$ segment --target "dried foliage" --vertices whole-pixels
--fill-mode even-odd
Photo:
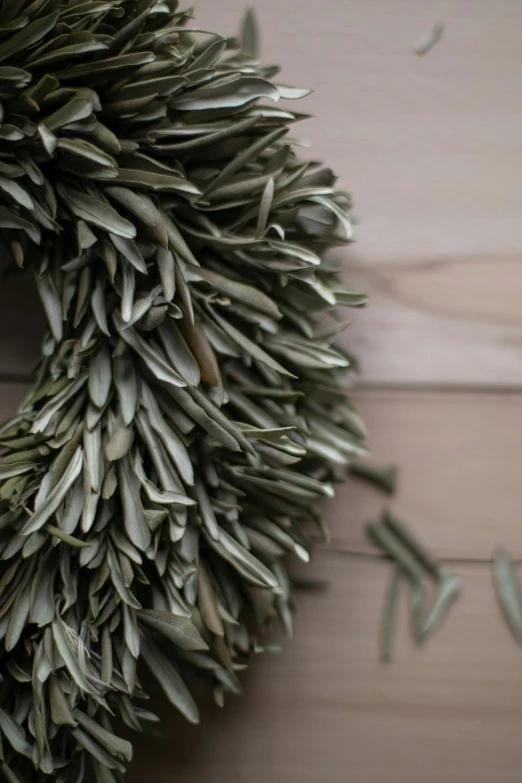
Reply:
[[[392,572],[383,610],[380,634],[380,660],[385,663],[391,661],[400,584],[401,580],[406,583],[409,591],[410,623],[412,637],[416,645],[422,645],[443,622],[461,591],[461,578],[454,573],[423,546],[404,523],[397,519],[388,509],[382,513],[380,522],[368,522],[366,529],[369,538],[393,564]],[[367,475],[383,489],[382,470]],[[433,587],[430,592],[426,577]],[[389,468],[384,470],[385,478],[389,472]],[[389,491],[387,483],[384,487],[385,491]]]
[[[190,689],[194,677],[207,684],[220,704],[226,692],[239,692],[237,673],[252,652],[262,649],[259,632],[277,616],[291,630],[290,582],[283,563],[287,552],[308,560],[306,529],[321,524],[316,502],[333,494],[332,481],[352,457],[364,454],[364,429],[347,396],[346,371],[351,357],[331,343],[345,323],[333,312],[335,305],[364,306],[366,297],[345,289],[326,251],[350,241],[349,196],[336,190],[334,173],[315,162],[298,162],[288,130],[303,115],[278,104],[279,99],[300,99],[307,91],[278,85],[276,68],[258,63],[255,22],[248,16],[240,44],[186,28],[190,15],[177,9],[176,0],[3,0],[0,4],[0,216],[4,249],[17,265],[33,272],[50,324],[35,385],[17,415],[0,427],[0,776],[9,783],[80,780],[114,783],[131,757],[131,745],[114,734],[117,720],[137,730],[158,719],[146,709],[136,670],[138,658],[146,663],[175,707],[191,721],[198,722],[198,710]]]

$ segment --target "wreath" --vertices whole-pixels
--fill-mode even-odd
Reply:
[[[202,682],[218,703],[239,690],[238,672],[264,644],[264,630],[278,618],[289,633],[292,625],[291,581],[285,566],[288,553],[309,559],[310,531],[323,527],[318,508],[353,457],[364,454],[364,427],[348,398],[346,370],[353,359],[332,342],[345,325],[335,306],[362,307],[366,298],[343,287],[339,262],[326,252],[351,241],[350,195],[335,189],[335,175],[316,161],[300,161],[289,131],[304,116],[287,103],[308,93],[276,82],[278,69],[258,62],[254,18],[248,15],[239,43],[189,27],[190,13],[178,10],[176,0],[1,0],[0,5],[0,217],[2,252],[12,266],[34,275],[49,325],[33,387],[15,416],[0,426],[0,770],[7,783],[65,783],[71,779],[115,783],[132,757],[132,745],[114,728],[121,722],[138,731],[159,720],[145,705],[139,674],[144,663],[172,703],[191,723],[199,720],[193,685]]]

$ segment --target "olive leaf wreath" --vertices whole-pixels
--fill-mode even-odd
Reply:
[[[187,26],[191,13],[178,10],[176,0],[1,0],[0,5],[0,223],[3,255],[35,277],[49,324],[35,383],[16,416],[0,426],[0,766],[2,779],[12,783],[93,779],[100,783],[119,781],[132,746],[116,734],[115,721],[138,730],[158,719],[145,705],[136,663],[144,661],[174,706],[190,721],[198,722],[198,709],[190,689],[194,677],[206,683],[217,701],[239,690],[237,672],[262,644],[262,631],[276,616],[291,631],[291,584],[283,560],[290,551],[307,561],[310,529],[323,528],[317,502],[333,495],[333,483],[352,458],[365,453],[363,424],[350,403],[346,372],[352,357],[331,343],[344,326],[335,306],[362,307],[367,298],[343,287],[339,263],[326,252],[351,240],[350,195],[335,189],[335,174],[315,161],[299,161],[289,131],[305,115],[277,102],[301,98],[308,92],[274,83],[279,69],[258,63],[254,19],[248,15],[240,44]]]

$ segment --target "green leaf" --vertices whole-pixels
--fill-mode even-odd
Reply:
[[[121,356],[115,357],[113,361],[114,382],[116,387],[121,411],[124,424],[128,427],[133,421],[136,411],[138,390],[137,383],[137,378],[134,363],[128,353]]]
[[[253,9],[249,9],[246,13],[243,20],[241,31],[241,49],[245,54],[257,59],[259,55],[259,34],[257,22],[254,11]]]
[[[140,169],[131,169],[119,168],[117,177],[115,179],[118,183],[140,189],[150,189],[154,191],[171,191],[185,193],[191,195],[199,195],[200,191],[195,186],[185,179],[171,175],[145,171]]]
[[[414,47],[414,53],[420,56],[427,54],[440,39],[442,37],[445,27],[444,23],[437,23],[430,32],[419,40]]]
[[[54,619],[56,612],[54,593],[54,583],[57,565],[53,552],[43,555],[33,580],[31,588],[31,607],[29,617],[29,622],[37,624],[39,627],[43,627],[51,623]]]
[[[17,597],[13,605],[9,618],[4,641],[6,651],[10,651],[18,644],[28,619],[31,602],[31,584],[22,584],[17,591]]]
[[[118,472],[120,496],[122,504],[124,525],[130,540],[140,551],[145,551],[149,545],[151,540],[149,528],[143,512],[143,508],[140,500],[138,486],[130,467],[127,457],[123,457],[118,464]]]
[[[274,191],[275,185],[273,177],[270,177],[266,183],[261,199],[258,220],[255,235],[256,239],[260,239],[264,236],[269,218],[274,195]]]
[[[167,302],[171,302],[174,297],[176,288],[175,265],[175,260],[171,251],[167,248],[159,247],[157,251],[156,261],[161,281],[164,297]]]
[[[91,298],[91,306],[99,328],[106,336],[110,337],[110,334],[107,317],[106,302],[106,294],[105,277],[99,275],[96,280],[94,289]]]
[[[46,151],[49,158],[54,158],[55,154],[58,144],[58,140],[56,136],[43,124],[38,124],[38,133],[43,146]],[[3,127],[5,130],[5,125]]]
[[[199,712],[192,696],[174,666],[158,646],[147,639],[143,638],[142,647],[143,657],[152,674],[159,683],[169,700],[185,717],[188,721],[195,724],[199,723]]]
[[[277,306],[270,298],[254,287],[245,284],[225,277],[209,269],[198,269],[197,274],[211,285],[217,291],[252,308],[261,312],[274,319],[281,319],[282,315]]]
[[[365,295],[352,292],[345,289],[335,287],[331,289],[337,304],[352,307],[365,307],[368,301],[368,297]]]
[[[127,328],[135,323],[139,322],[139,327],[143,332],[142,325],[145,319],[150,313],[153,308],[153,303],[159,295],[161,290],[160,286],[157,286],[146,294],[134,302],[131,316],[128,322],[122,328],[122,330]]]
[[[209,147],[233,136],[237,136],[253,127],[258,123],[260,117],[254,116],[237,122],[233,122],[226,127],[216,131],[203,134],[187,141],[183,141],[170,144],[156,144],[156,148],[162,151],[177,152],[189,151],[205,147]],[[151,132],[148,137],[152,140],[160,140],[165,137],[170,136],[180,129],[159,129]]]
[[[179,387],[183,387],[187,385],[185,380],[176,372],[160,353],[153,348],[131,327],[123,331],[120,330],[120,335],[125,342],[131,347],[142,360],[156,379],[170,385]],[[117,316],[115,316],[115,323],[116,327],[121,329],[121,324]]]
[[[116,161],[109,155],[91,143],[78,139],[58,139],[58,149],[75,156],[77,156],[99,166],[116,167]]]
[[[142,402],[144,407],[147,411],[148,418],[151,426],[162,442],[185,483],[191,486],[194,482],[194,470],[192,461],[186,447],[181,440],[168,425],[165,421],[162,415],[156,400],[149,386],[143,380],[141,385],[142,397]]]
[[[63,316],[61,302],[50,274],[46,271],[40,276],[36,274],[36,280],[39,294],[43,304],[51,330],[56,340],[60,342],[63,335]]]
[[[224,184],[236,173],[257,157],[260,153],[274,144],[287,133],[287,128],[282,128],[265,135],[265,134],[260,135],[247,149],[242,151],[225,166],[222,170],[214,179],[211,184],[203,193],[203,198],[208,195],[211,191]]]
[[[116,769],[120,772],[125,772],[125,767],[115,759],[102,747],[90,737],[91,736],[78,728],[76,728],[71,730],[71,735],[77,742],[81,746],[101,764],[109,769]]]
[[[445,568],[441,568],[439,576],[439,580],[433,602],[425,617],[420,629],[421,639],[426,639],[443,621],[452,605],[460,594],[461,588],[461,578],[451,573]]]
[[[173,221],[164,211],[160,210],[161,215],[167,232],[169,242],[171,249],[177,253],[188,263],[195,266],[200,266],[184,239],[179,230],[176,226]]]
[[[188,73],[192,73],[200,69],[211,69],[217,62],[226,49],[227,45],[226,39],[218,39],[216,40],[212,40],[209,45],[205,47],[201,53],[198,52],[198,56],[193,61],[190,66]]]
[[[210,632],[224,638],[225,632],[216,597],[209,574],[202,561],[200,561],[198,573],[198,605],[204,622],[207,628]]]
[[[135,242],[131,239],[127,237],[122,237],[115,234],[111,234],[111,240],[116,248],[136,270],[144,274],[147,274],[147,266],[139,249]]]
[[[142,462],[137,453],[134,462],[134,471],[150,500],[154,503],[169,505],[182,508],[185,506],[191,506],[195,505],[195,501],[188,497],[178,492],[170,490],[160,491],[153,482],[148,479],[144,471]]]
[[[111,771],[103,764],[96,760],[97,759],[92,758],[92,763],[94,770],[96,778],[96,783],[117,783],[116,778]]]
[[[118,78],[118,72],[144,65],[155,61],[155,55],[151,52],[144,51],[142,52],[133,52],[106,59],[93,61],[90,57],[88,62],[57,71],[54,75],[61,80],[74,80],[86,78],[89,82],[98,80],[105,81],[109,78]]]
[[[158,209],[152,200],[147,196],[143,194],[135,192],[127,188],[110,186],[104,189],[105,194],[125,207],[130,213],[144,224],[159,244],[161,248],[166,248],[168,243],[168,235],[161,215]],[[170,298],[166,297],[169,300],[173,298],[173,294]]]
[[[513,562],[504,551],[498,551],[495,555],[493,563],[493,578],[496,595],[500,606],[503,612],[507,623],[516,641],[522,646],[522,606],[520,585]]]
[[[112,462],[122,459],[129,451],[132,444],[133,432],[131,428],[120,426],[117,425],[107,445],[106,450],[107,458]]]
[[[179,97],[175,97],[172,101],[172,107],[179,111],[198,111],[228,109],[233,109],[241,107],[253,100],[268,98],[274,101],[279,101],[279,94],[276,88],[267,81],[261,78],[252,76],[242,76],[232,82],[216,86],[202,87],[184,93]]]
[[[134,269],[125,260],[120,258],[120,264],[122,280],[121,293],[121,319],[126,326],[128,324],[132,316],[136,284],[136,277]],[[117,264],[118,254],[115,251],[114,255],[115,267]]]
[[[225,319],[220,317],[214,310],[212,313],[212,317],[223,330],[247,355],[274,370],[280,374],[292,378],[297,377],[291,373],[276,361],[258,345],[254,343]]]
[[[59,12],[57,11],[49,15],[35,20],[23,28],[20,32],[10,36],[0,45],[0,63],[13,55],[17,55],[26,48],[33,45],[43,38],[55,25],[59,17]]]
[[[58,726],[63,725],[76,726],[77,722],[74,717],[69,701],[62,687],[58,676],[52,675],[49,680],[49,697],[52,721]]]
[[[26,536],[40,529],[55,512],[69,490],[73,485],[82,471],[83,461],[82,447],[78,447],[67,469],[56,485],[49,493],[43,502],[22,527],[21,533]]]
[[[59,182],[56,189],[74,215],[88,223],[96,226],[109,233],[130,239],[136,236],[136,229],[131,223],[124,219],[108,204],[101,200]]]
[[[199,651],[208,650],[208,646],[201,636],[196,626],[191,619],[165,611],[146,609],[138,611],[138,617],[141,623],[156,631],[169,640],[178,647],[184,650],[195,651]]]
[[[393,532],[382,525],[378,525],[373,523],[367,523],[366,528],[367,534],[373,542],[400,565],[410,580],[415,583],[419,584],[422,582],[423,572],[420,564],[410,551]]]
[[[195,494],[198,505],[198,512],[201,518],[202,522],[208,533],[214,540],[219,540],[220,536],[219,527],[204,484],[196,475],[195,482]]]
[[[401,575],[402,571],[399,565],[394,565],[392,574],[387,592],[385,604],[383,609],[380,634],[380,660],[384,663],[391,661],[394,634]]]
[[[383,513],[383,520],[384,524],[411,552],[428,572],[437,579],[440,577],[441,565],[413,535],[410,530],[387,509]]]
[[[103,479],[104,469],[102,451],[101,426],[99,422],[96,426],[91,429],[85,427],[83,431],[83,442],[85,479],[89,481],[90,487],[95,493],[99,494],[101,490],[101,484]]]
[[[38,413],[34,420],[31,430],[34,433],[39,433],[44,431],[47,427],[55,414],[75,397],[87,381],[87,375],[83,374],[74,381],[70,383],[61,391],[53,396],[50,400]]]
[[[350,465],[350,473],[355,476],[361,478],[377,487],[388,494],[393,495],[396,489],[397,470],[394,465],[379,465],[363,462],[352,462]]]
[[[145,97],[166,97],[170,96],[188,84],[188,80],[185,76],[173,75],[168,75],[155,78],[126,83],[122,88],[118,90],[118,101],[125,101]]]
[[[98,349],[91,360],[89,367],[89,379],[88,383],[89,395],[95,406],[100,409],[104,407],[108,399],[110,393],[112,382],[112,370],[111,359],[108,345],[104,341]]]
[[[41,121],[49,131],[54,131],[59,129],[68,124],[78,122],[91,116],[93,111],[93,106],[91,102],[83,98],[75,98]],[[61,139],[62,144],[68,141],[65,139]]]
[[[168,359],[184,379],[189,386],[197,387],[200,383],[201,377],[199,366],[187,345],[177,325],[173,321],[169,320],[160,325],[157,330],[160,337],[163,348]]]
[[[413,640],[416,645],[420,645],[424,642],[426,637],[423,634],[425,607],[425,594],[423,586],[420,582],[411,581],[409,587],[410,627]]]
[[[17,214],[2,206],[0,206],[0,228],[18,229],[24,231],[29,237],[33,241],[38,244],[40,241],[40,230],[36,225],[21,217]]]
[[[122,601],[129,606],[135,609],[141,609],[141,605],[125,583],[123,575],[118,561],[112,547],[109,547],[107,557],[107,561],[109,568],[111,579],[118,594]]]
[[[0,761],[0,768],[4,776],[7,783],[23,783],[20,779],[13,771],[4,761]]]
[[[26,734],[22,726],[8,713],[4,709],[0,708],[0,728],[3,734],[6,738],[13,749],[18,753],[32,760],[33,752],[33,747],[26,739]]]
[[[9,195],[16,203],[25,208],[31,210],[34,208],[34,202],[27,190],[13,180],[0,176],[0,190]]]
[[[90,693],[92,689],[87,680],[82,666],[75,650],[75,643],[78,639],[77,635],[59,616],[52,624],[52,634],[58,650],[64,662],[66,667],[77,686],[85,693]]]
[[[210,545],[219,552],[223,558],[228,561],[231,565],[253,583],[266,588],[278,588],[278,582],[273,573],[223,529],[219,529],[219,541],[208,538]]]
[[[107,46],[102,42],[98,42],[93,40],[84,43],[80,43],[64,46],[59,49],[40,56],[35,59],[30,58],[28,64],[32,69],[46,67],[46,68],[63,60],[69,60],[76,56],[80,56],[84,54],[89,54],[93,52],[107,50]]]
[[[132,747],[131,743],[115,735],[111,732],[105,729],[98,723],[78,709],[73,713],[76,720],[96,741],[101,746],[112,756],[120,757],[129,762],[132,760]]]
[[[45,526],[46,532],[55,537],[59,539],[65,543],[75,548],[86,548],[90,546],[88,542],[78,539],[66,533],[62,530],[52,525],[49,524]]]
[[[277,88],[281,99],[290,100],[300,99],[310,94],[311,90],[301,88],[297,88],[280,85],[278,83]]]

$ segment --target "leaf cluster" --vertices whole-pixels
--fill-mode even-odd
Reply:
[[[332,170],[297,158],[290,130],[304,115],[278,103],[303,97],[307,91],[278,84],[277,69],[259,64],[254,21],[248,16],[240,49],[232,41],[186,28],[190,17],[172,0],[5,0],[0,3],[0,223],[4,253],[34,276],[50,324],[35,384],[16,416],[0,426],[0,768],[8,783],[94,779],[99,783],[114,783],[131,757],[131,746],[115,734],[115,720],[139,730],[158,720],[144,705],[137,660],[146,663],[174,706],[193,723],[200,719],[191,688],[195,678],[205,683],[217,701],[240,690],[237,674],[251,655],[262,649],[262,630],[278,617],[291,632],[291,585],[284,563],[289,552],[308,560],[307,528],[322,525],[318,506],[349,461],[365,454],[363,424],[350,403],[346,371],[355,360],[333,342],[345,324],[335,306],[362,307],[367,298],[344,287],[339,266],[326,252],[351,241],[350,195],[336,189]]]

